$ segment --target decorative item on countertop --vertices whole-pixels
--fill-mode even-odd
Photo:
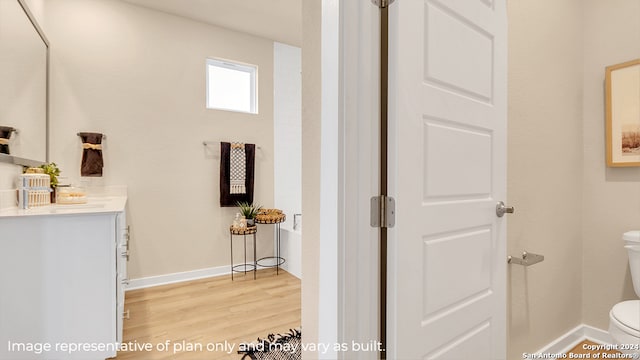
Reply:
[[[61,172],[56,163],[49,163],[40,166],[44,173],[50,176],[50,189],[51,187],[50,196],[50,203],[56,203],[56,189],[58,185],[58,177]]]
[[[44,174],[45,172],[43,168],[38,168],[28,167],[30,168],[26,168],[24,171],[25,174]]]
[[[239,202],[253,203],[254,194],[255,156],[256,144],[246,144],[234,143],[233,148],[231,143],[227,142],[221,142],[220,175],[220,207],[227,207],[235,206]],[[244,154],[244,161],[242,164],[241,148],[242,146]],[[240,168],[244,168],[244,175],[240,169]],[[232,160],[232,151],[234,155]]]
[[[104,135],[101,133],[81,132],[77,134],[82,140],[83,155],[81,165],[81,176],[86,177],[101,177],[103,174],[103,168],[104,166],[102,150],[102,142]]]
[[[55,201],[59,204],[83,204],[87,203],[87,198],[85,190],[79,187],[67,186],[59,186],[56,191],[57,195],[57,200]]]
[[[263,224],[272,224],[281,223],[286,220],[286,216],[281,210],[277,209],[261,209],[255,217],[256,223]]]
[[[50,183],[51,179],[49,175],[42,173],[26,173],[19,176],[17,185],[18,189],[18,204],[19,208],[24,209],[41,206],[49,205],[51,202],[51,188]]]
[[[0,126],[0,154],[5,154],[10,155],[9,143],[9,139],[11,138],[12,133],[16,131],[16,129],[12,127],[6,126]]]
[[[247,225],[252,226],[254,225],[254,220],[256,216],[262,208],[261,206],[252,204],[247,202],[238,202],[237,205],[240,209],[240,213],[245,217],[247,221]]]

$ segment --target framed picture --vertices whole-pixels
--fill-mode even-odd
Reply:
[[[611,167],[621,167],[640,166],[640,58],[623,63],[606,67],[606,143],[607,165]]]

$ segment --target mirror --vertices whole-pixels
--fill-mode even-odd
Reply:
[[[48,160],[47,134],[48,130],[48,49],[49,43],[23,0],[0,0],[0,161],[29,166],[36,166]]]
[[[606,100],[607,144],[607,165],[615,167],[640,166],[640,59],[606,67]]]

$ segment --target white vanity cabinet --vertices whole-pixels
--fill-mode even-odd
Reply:
[[[52,207],[47,215],[46,210],[14,216],[0,213],[0,359],[103,359],[115,356],[114,345],[122,341],[122,319],[124,308],[124,284],[126,280],[126,256],[128,237],[124,207],[126,198],[113,208],[104,205],[97,209],[87,208],[80,212]]]

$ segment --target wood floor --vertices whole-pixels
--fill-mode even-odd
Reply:
[[[126,293],[125,310],[130,310],[130,319],[124,321],[124,333],[123,344],[135,346],[139,351],[122,351],[118,353],[117,360],[146,359],[239,359],[237,352],[240,343],[252,342],[270,333],[283,333],[292,328],[301,327],[301,287],[299,279],[281,270],[279,276],[275,275],[275,269],[258,270],[257,280],[253,280],[253,274],[236,274],[232,283],[230,276],[224,276],[171,285],[131,291]],[[144,346],[153,347],[152,351],[138,349]],[[162,349],[167,343],[169,348]]]
[[[588,340],[584,340],[584,341],[580,343],[567,353],[568,356],[572,356],[569,354],[574,354],[574,358],[578,359],[581,358],[593,359],[598,358],[602,358],[602,353],[611,354],[620,354],[620,352],[615,350],[588,350],[584,349],[584,345],[600,345],[596,343]],[[598,353],[597,357],[593,356]]]
[[[237,274],[232,283],[230,276],[225,276],[126,292],[125,309],[130,310],[130,319],[124,322],[123,343],[138,349],[118,352],[117,360],[144,359],[241,359],[237,352],[239,344],[253,341],[270,333],[282,333],[301,326],[301,281],[281,269],[277,277],[274,269],[258,270],[257,280],[253,280],[253,274]],[[590,341],[586,340],[571,349],[568,354],[592,354],[614,354],[618,351],[585,350],[583,344],[597,345]]]

